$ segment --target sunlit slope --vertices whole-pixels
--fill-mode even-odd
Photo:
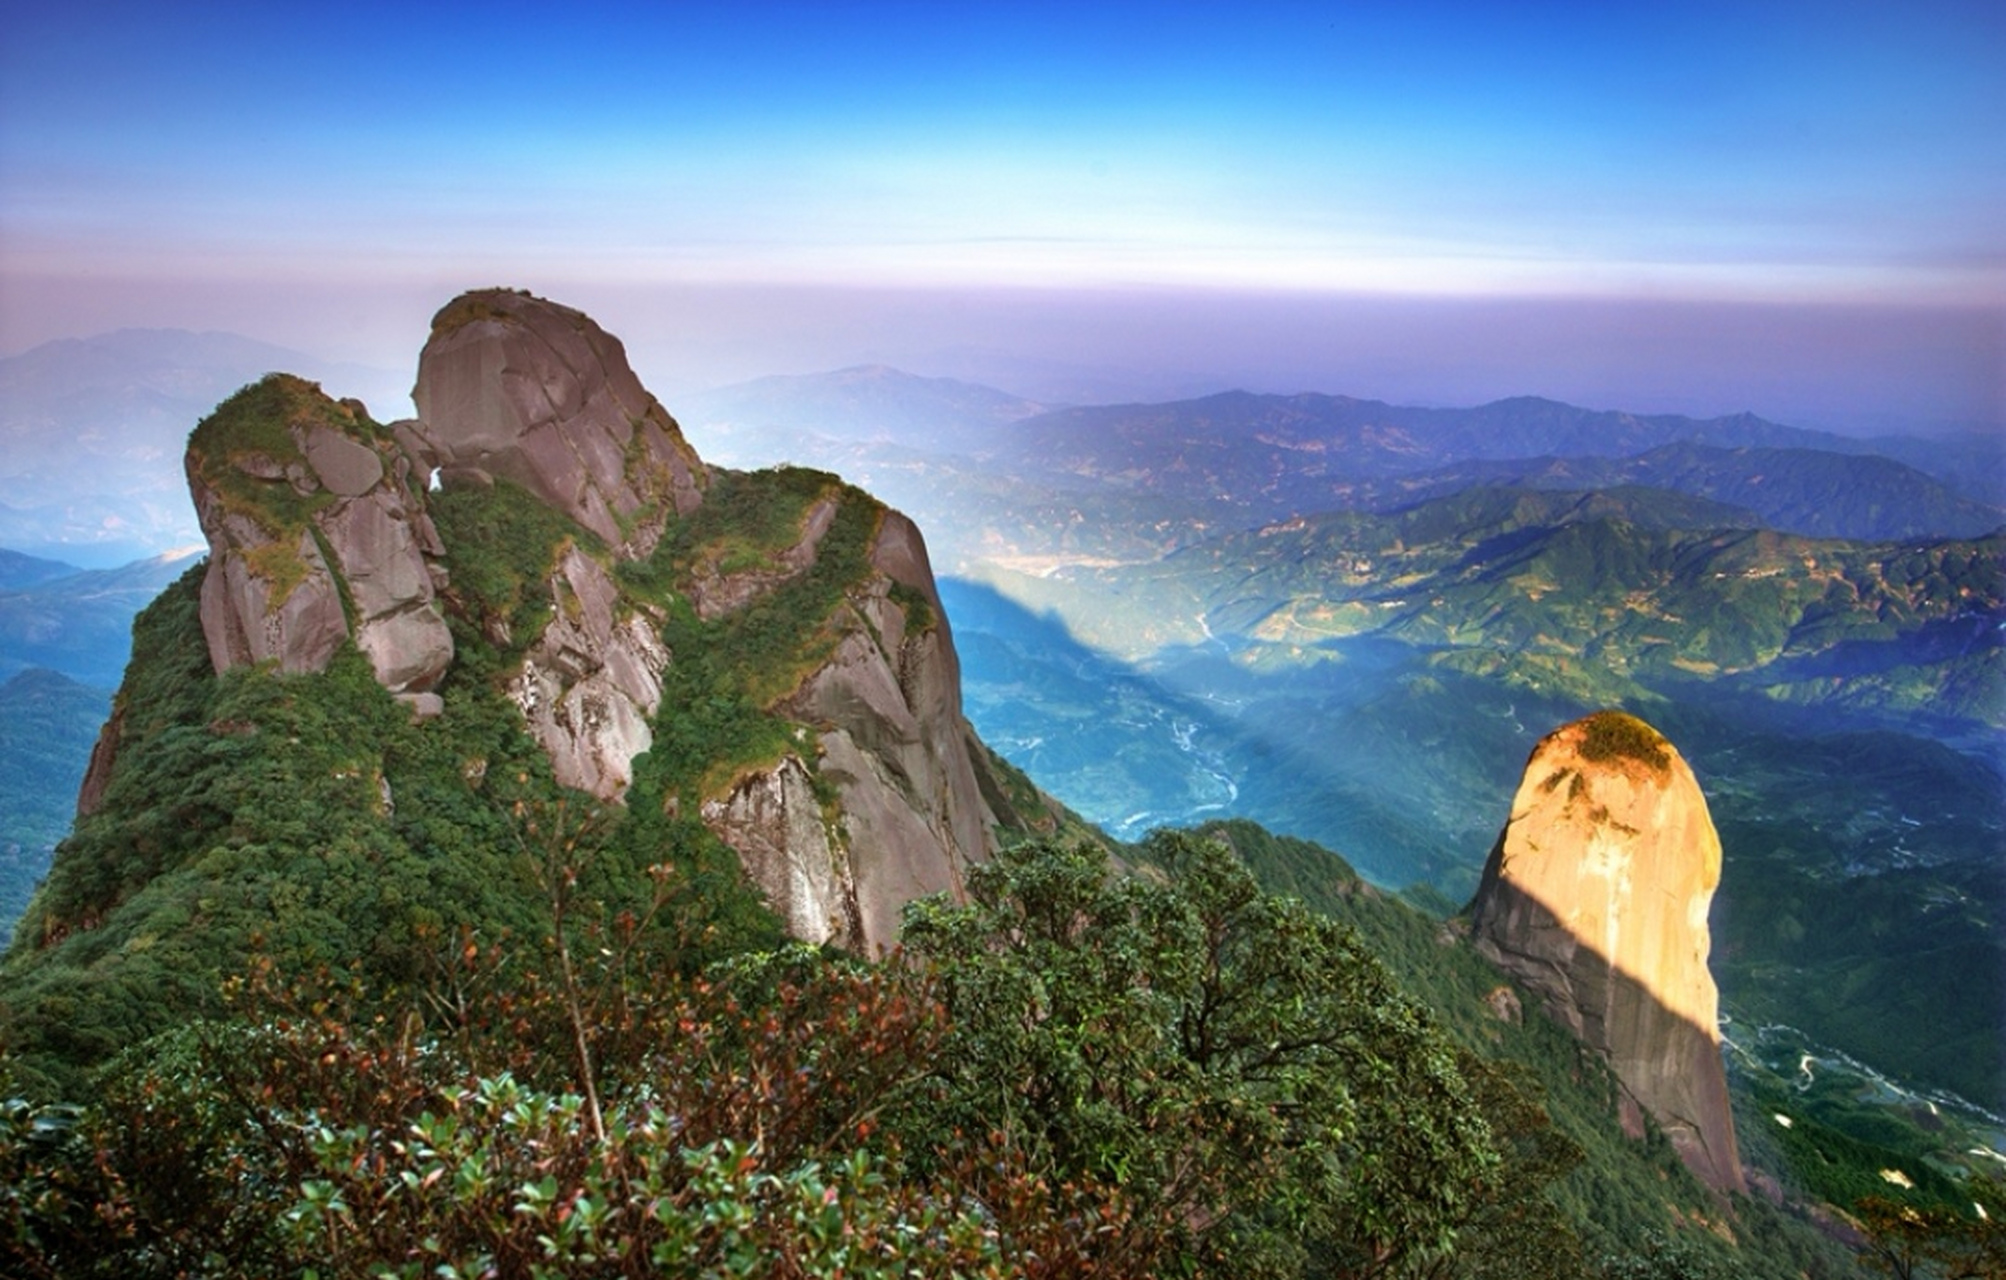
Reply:
[[[1223,536],[1148,565],[1079,567],[1009,585],[1028,605],[1057,608],[1090,643],[1138,659],[1178,645],[1224,644],[1250,665],[1310,663],[1346,640],[1390,638],[1457,663],[1510,661],[1526,687],[1588,697],[1636,696],[1688,678],[1728,683],[1772,699],[2006,725],[1999,692],[2006,687],[2006,536],[1870,544],[1720,527],[1712,503],[1645,489],[1580,493],[1482,488],[1387,515],[1330,513]],[[1119,596],[1127,608],[1095,608],[1088,601]]]

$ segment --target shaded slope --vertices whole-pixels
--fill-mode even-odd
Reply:
[[[949,593],[967,668],[969,712],[982,732],[1041,775],[1066,802],[1113,830],[1140,813],[1141,826],[1239,815],[1334,848],[1383,886],[1425,881],[1459,904],[1471,897],[1486,853],[1538,728],[1586,714],[1598,703],[1568,694],[1557,662],[1509,654],[1428,650],[1374,635],[1334,641],[1286,661],[1281,646],[1249,648],[1235,661],[1223,640],[1130,664],[1072,634],[1063,615],[1033,616],[1007,596],[955,583]],[[2006,784],[1988,760],[1929,739],[1915,728],[1865,728],[1851,711],[1752,698],[1732,684],[1693,681],[1625,703],[1673,735],[1698,774],[1724,846],[1727,871],[1714,911],[1714,969],[1725,999],[1743,1018],[1784,1022],[1913,1084],[1952,1089],[1996,1109],[2006,1092],[2000,1072],[2006,990],[2006,885],[1997,854],[2006,844]]]
[[[55,844],[68,832],[76,811],[76,797],[92,747],[110,703],[106,692],[84,686],[55,671],[30,668],[0,684],[0,948],[11,938],[13,927],[48,868]]]

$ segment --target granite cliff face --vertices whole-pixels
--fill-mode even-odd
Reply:
[[[851,851],[845,870],[854,883],[854,935],[870,947],[883,947],[896,937],[899,906],[913,898],[949,889],[959,894],[962,860],[951,856],[955,850],[991,850],[995,821],[977,777],[983,756],[962,714],[959,666],[919,529],[901,514],[886,511],[867,553],[873,576],[849,604],[857,621],[822,665],[798,685],[782,703],[789,717],[818,726],[816,742],[822,775],[845,797],[842,837]]]
[[[741,751],[687,770],[660,801],[672,815],[696,817],[729,847],[796,936],[875,951],[894,942],[899,909],[915,896],[960,889],[963,868],[993,849],[995,815],[980,774],[988,765],[961,713],[958,663],[918,528],[832,476],[749,477],[707,469],[628,366],[621,344],[579,312],[520,293],[493,290],[464,295],[440,311],[418,365],[417,419],[378,427],[356,403],[334,403],[305,381],[276,374],[227,401],[192,435],[186,468],[211,549],[200,614],[215,670],[273,661],[283,672],[321,671],[349,640],[368,656],[380,682],[423,716],[442,712],[438,688],[456,658],[451,618],[482,644],[511,655],[501,685],[562,784],[620,803],[665,724],[684,729],[694,713],[664,696],[677,662],[729,669],[735,657],[705,651],[712,639],[785,627],[800,638],[753,674],[763,724],[787,726],[787,750]],[[534,585],[550,602],[525,628],[520,615],[472,604],[451,578],[457,558],[426,509],[434,487],[545,505],[567,521]],[[721,483],[751,515],[706,509],[706,493]]]
[[[551,505],[627,558],[651,551],[670,517],[690,511],[700,502],[705,469],[675,423],[631,372],[622,344],[578,311],[507,289],[464,294],[435,315],[412,395],[420,416],[400,434],[423,460],[444,470],[446,481],[508,479]]]
[[[880,508],[873,512],[862,574],[822,637],[822,654],[771,705],[795,730],[795,747],[774,760],[737,771],[730,786],[699,798],[701,820],[732,848],[796,937],[879,951],[895,942],[900,908],[915,897],[962,890],[962,872],[971,857],[984,858],[994,848],[995,813],[981,780],[989,765],[962,713],[958,664],[919,531],[905,516]],[[696,611],[723,617],[753,606],[788,578],[784,565],[814,566],[830,504],[854,499],[826,497],[808,503],[796,542],[748,579],[699,568],[690,583]],[[840,798],[833,812],[817,795],[816,782]]]
[[[661,706],[661,675],[672,658],[658,634],[658,616],[623,599],[610,571],[597,560],[573,546],[564,548],[547,581],[555,606],[507,686],[529,732],[549,755],[557,781],[608,800],[623,798],[631,778],[631,761],[653,744],[651,722]]]
[[[424,506],[421,476],[392,438],[352,402],[333,403],[310,382],[274,374],[224,403],[192,433],[185,464],[193,500],[211,550],[202,590],[204,635],[216,670],[271,660],[287,672],[323,670],[340,644],[350,639],[369,658],[381,684],[415,702],[436,685],[454,657],[450,630],[435,606],[435,559],[443,550]]]
[[[1607,1059],[1625,1091],[1626,1125],[1641,1129],[1634,1106],[1651,1113],[1694,1174],[1718,1190],[1745,1190],[1730,1113],[1718,1033],[1717,991],[1707,965],[1710,941],[1706,916],[1722,869],[1720,844],[1696,779],[1672,746],[1640,719],[1603,711],[1555,731],[1538,744],[1527,765],[1506,826],[1491,854],[1472,908],[1472,931],[1479,950],[1535,990],[1551,1013]]]

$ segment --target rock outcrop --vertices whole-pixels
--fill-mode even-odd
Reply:
[[[701,820],[737,853],[744,868],[793,937],[815,944],[835,943],[864,949],[870,945],[863,926],[856,877],[840,828],[831,822],[814,788],[811,772],[801,756],[792,753],[773,766],[746,775],[722,795],[703,802]]]
[[[202,589],[202,622],[213,665],[218,670],[270,660],[289,673],[323,670],[343,641],[352,639],[390,691],[419,700],[438,682],[454,657],[451,634],[435,603],[436,579],[429,559],[442,551],[409,462],[390,434],[372,423],[357,403],[332,401],[302,379],[275,374],[229,398],[192,433],[185,464],[194,504],[211,549]]]
[[[661,703],[661,675],[671,658],[659,634],[659,620],[623,600],[606,568],[574,547],[565,550],[548,582],[555,602],[549,622],[528,652],[508,688],[530,731],[549,756],[558,782],[612,800],[624,795],[631,779],[631,761],[653,744],[650,723]]]
[[[277,374],[227,402],[191,437],[187,470],[212,553],[202,593],[202,621],[215,669],[270,661],[286,672],[320,671],[350,639],[368,656],[381,683],[425,713],[442,710],[434,689],[456,657],[444,607],[507,658],[498,682],[563,785],[623,803],[662,725],[694,713],[665,701],[666,675],[677,661],[702,664],[705,698],[730,703],[747,680],[763,689],[757,713],[781,728],[794,749],[684,771],[660,802],[669,814],[693,816],[729,847],[797,937],[869,950],[891,946],[902,905],[920,895],[960,891],[965,866],[994,848],[986,759],[961,713],[958,663],[918,528],[835,477],[803,472],[738,485],[745,512],[706,510],[706,492],[718,482],[628,366],[622,345],[579,312],[521,293],[491,289],[462,296],[438,312],[418,366],[415,420],[378,427],[357,404],[332,402],[311,384]],[[433,487],[538,501],[568,519],[534,585],[550,606],[524,615],[450,579],[454,557],[427,512]],[[762,609],[755,632],[798,636],[747,674],[743,655],[708,650]],[[680,655],[664,636],[672,614],[695,618],[679,632]],[[815,589],[773,602],[812,576]]]
[[[465,294],[436,313],[412,394],[419,416],[407,432],[417,453],[452,477],[456,471],[511,480],[563,513],[626,557],[644,556],[652,550],[668,520],[699,504],[705,470],[675,423],[631,372],[622,344],[578,311],[519,292],[495,289]]]
[[[1718,1029],[1717,991],[1706,963],[1711,942],[1706,917],[1721,871],[1721,847],[1698,783],[1672,745],[1639,719],[1603,711],[1555,731],[1540,742],[1528,762],[1510,817],[1491,853],[1472,910],[1472,932],[1479,949],[1538,993],[1548,1011],[1606,1058],[1625,1091],[1626,1122],[1640,1130],[1636,1106],[1651,1114],[1693,1172],[1716,1190],[1745,1190],[1729,1108]]]
[[[870,951],[885,950],[895,941],[900,909],[913,898],[943,892],[959,894],[970,851],[986,857],[997,820],[980,782],[984,758],[961,711],[958,661],[920,533],[910,520],[827,478],[825,489],[805,502],[789,544],[732,570],[702,555],[687,569],[686,593],[699,619],[714,623],[751,608],[817,566],[827,538],[846,504],[863,503],[871,531],[853,582],[825,629],[828,651],[773,703],[773,711],[795,725],[798,748],[771,763],[738,772],[727,792],[700,797],[700,819],[733,849],[797,937]],[[838,798],[833,807],[816,798],[812,778]]]
[[[843,882],[850,886],[854,903],[844,915],[858,932],[851,941],[862,949],[881,950],[895,942],[900,908],[914,898],[941,892],[960,893],[968,851],[990,852],[996,819],[983,798],[973,737],[961,710],[959,665],[919,530],[903,514],[885,511],[868,554],[873,574],[849,602],[865,625],[851,629],[829,658],[781,706],[790,717],[819,727],[820,774],[842,795],[842,839],[851,856]],[[901,601],[895,587],[908,588]]]

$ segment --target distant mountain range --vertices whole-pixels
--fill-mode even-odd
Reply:
[[[29,556],[0,547],[0,591],[17,591],[80,572],[77,567],[66,563]]]
[[[199,549],[186,549],[106,570],[86,570],[0,551],[0,584],[0,619],[0,680],[29,668],[52,669],[84,684],[107,690],[118,686],[130,653],[132,617],[186,570]]]
[[[1114,652],[1141,659],[1168,646],[1226,643],[1254,662],[1312,661],[1317,650],[1336,642],[1374,635],[1431,651],[1506,655],[1541,668],[1549,685],[1584,699],[1622,700],[1665,680],[1733,681],[1786,701],[1814,701],[1971,721],[2006,730],[2006,536],[1875,544],[1803,538],[1722,524],[1724,508],[1701,499],[1631,488],[1578,492],[1476,488],[1387,515],[1341,511],[1229,534],[1147,565],[1073,568],[1025,584],[1026,596],[1084,624],[1083,636]],[[1091,602],[1113,597],[1127,607],[1096,610]]]
[[[1054,407],[975,383],[862,366],[821,374],[770,377],[688,396],[670,406],[700,445],[729,466],[789,461],[833,467],[917,514],[952,558],[976,519],[1018,553],[1037,554],[1035,530],[1078,554],[1133,554],[1120,531],[1073,527],[1079,492],[1095,493],[1097,508],[1131,498],[1119,529],[1148,525],[1157,544],[1186,541],[1172,526],[1197,526],[1199,532],[1346,507],[1386,510],[1481,483],[1576,489],[1639,483],[1743,506],[1765,527],[1823,537],[1976,536],[2006,522],[2006,442],[1994,435],[1856,438],[1784,426],[1747,414],[1714,419],[1590,410],[1526,396],[1466,409],[1407,407],[1337,395],[1228,392],[1169,404]],[[0,547],[103,569],[198,541],[179,463],[188,432],[226,394],[276,368],[302,374],[337,396],[358,395],[385,421],[408,413],[408,374],[329,362],[234,334],[132,330],[50,343],[0,361]],[[947,494],[953,510],[932,509]]]
[[[2006,526],[2006,508],[1966,498],[1947,485],[1906,464],[1885,457],[1800,448],[1719,448],[1682,441],[1623,458],[1539,457],[1463,463],[1433,471],[1334,489],[1330,497],[1341,506],[1385,512],[1480,486],[1517,485],[1539,489],[1584,490],[1625,486],[1651,488],[1717,501],[1740,511],[1719,513],[1716,519],[1737,525],[1824,538],[1891,540],[1937,536],[1978,537]]]
[[[294,370],[324,383],[330,394],[360,396],[385,418],[408,414],[408,375],[330,362],[233,334],[133,328],[91,338],[54,341],[0,361],[0,546],[104,568],[200,541],[181,470],[181,455],[192,426],[230,392],[274,369]]]
[[[1997,503],[2002,483],[2000,441],[1977,436],[1935,441],[1889,437],[1867,440],[1784,426],[1747,414],[1711,419],[1590,410],[1529,396],[1461,409],[1409,407],[1323,394],[1276,396],[1235,391],[1171,404],[1071,408],[1037,416],[1011,432],[1004,451],[1020,465],[1196,496],[1227,497],[1260,510],[1307,512],[1344,504],[1329,486],[1391,478],[1474,461],[1544,458],[1623,458],[1679,444],[1727,450],[1810,450],[1849,455],[1880,455],[1919,468],[1973,501]]]
[[[682,410],[692,435],[734,465],[762,465],[783,459],[829,467],[858,480],[920,518],[943,562],[1053,558],[1147,558],[1228,530],[1340,509],[1386,512],[1481,485],[1573,490],[1641,485],[1713,500],[1715,525],[1864,540],[1978,536],[2006,525],[2002,440],[1988,437],[1859,439],[1783,426],[1749,415],[1707,420],[1593,411],[1530,397],[1467,409],[1412,408],[1328,395],[1271,396],[1237,392],[1165,404],[1049,409],[989,389],[873,368],[807,377],[767,379],[694,397]]]
[[[978,453],[993,448],[1000,432],[1010,424],[1046,412],[1048,407],[994,388],[947,378],[921,377],[882,365],[865,365],[815,375],[776,375],[684,397],[673,407],[679,416],[704,425],[735,452],[754,446],[783,450],[800,435],[803,422],[812,422],[816,434],[847,443],[908,443],[936,452]]]

